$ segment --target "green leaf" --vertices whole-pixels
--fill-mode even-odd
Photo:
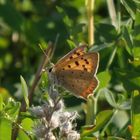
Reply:
[[[60,13],[64,13],[64,12],[63,8],[62,8],[58,6],[56,6],[57,11]]]
[[[119,109],[124,110],[130,110],[131,108],[131,102],[132,101],[129,100],[125,101],[119,105],[118,106]]]
[[[31,132],[34,125],[33,120],[29,119],[30,118],[25,118],[24,120],[23,118],[21,125],[26,132],[28,132],[29,135],[31,135],[30,132]],[[31,140],[28,138],[30,137],[26,135],[25,132],[24,132],[21,130],[20,129],[18,136],[19,140]]]
[[[102,129],[104,125],[109,121],[111,116],[113,115],[113,111],[111,110],[107,110],[99,112],[96,118],[97,124],[96,123],[96,128],[98,131],[101,127]]]
[[[3,107],[3,99],[1,94],[0,96],[0,111],[2,111]]]
[[[136,90],[133,92],[132,101],[132,136],[136,137],[137,139],[140,138],[140,105],[139,107],[140,99],[140,92]]]
[[[48,44],[43,40],[40,40],[39,46],[42,51],[46,50],[48,48]]]
[[[139,77],[135,77],[129,80],[130,82],[140,87],[140,75]]]
[[[73,26],[72,25],[72,22],[69,17],[65,15],[63,19],[64,23],[69,27]]]
[[[99,81],[99,85],[98,89],[105,88],[107,87],[111,79],[111,75],[110,75],[109,71],[102,71],[104,72],[100,72],[97,76]]]
[[[40,88],[44,91],[48,90],[48,75],[46,71],[42,72],[41,77],[41,79],[40,82],[41,80],[40,84]]]
[[[111,46],[115,43],[114,42],[110,43],[106,43],[106,42],[102,44],[97,44],[90,47],[89,52],[96,52],[100,51],[104,49],[106,49],[110,47],[113,47]]]
[[[107,89],[103,89],[104,94],[106,98],[106,99],[111,106],[117,108],[117,104],[115,100],[114,96],[112,92],[106,88]]]
[[[133,0],[134,2],[140,4],[140,1],[138,0]]]
[[[124,138],[112,136],[110,136],[106,138],[108,139],[106,140],[124,140]]]
[[[70,20],[70,19],[66,13],[65,13],[64,9],[58,6],[56,6],[57,11],[62,14],[63,18],[63,22],[69,27],[73,26],[72,25],[72,20]]]
[[[79,140],[97,140],[97,137],[84,137]]]
[[[12,124],[9,120],[8,120],[1,118],[0,119],[0,140],[11,140]]]
[[[19,111],[21,104],[20,102],[16,102],[11,98],[9,98],[8,102],[4,108],[5,113],[8,113],[6,114],[10,116],[10,117],[13,121],[17,119]]]
[[[140,17],[140,12],[138,11],[137,10],[136,15],[135,26],[138,25],[136,26],[140,26],[140,19],[139,21]]]
[[[96,125],[88,126],[83,127],[81,131],[83,131],[81,133],[81,137],[84,137],[89,135],[97,131],[98,131],[104,127],[109,120],[112,115],[113,115],[113,111],[111,110],[104,110],[106,111],[99,112],[99,113],[96,118],[96,123],[97,121]]]
[[[130,0],[121,0],[121,2],[126,9],[133,19],[135,19],[135,16],[137,7],[134,1]]]
[[[140,52],[139,54],[140,50],[140,47],[134,47],[133,50],[135,59],[140,59]]]
[[[27,108],[29,108],[29,104],[28,95],[28,88],[26,83],[23,77],[21,75],[20,77],[22,89],[22,91],[26,105]]]
[[[67,39],[67,43],[68,43],[71,49],[72,49],[76,48],[76,44],[71,40]]]
[[[140,24],[134,26],[134,30],[133,30],[132,34],[136,40],[137,42],[139,38],[140,40],[140,33],[139,35],[140,29]],[[139,17],[140,19],[140,16]],[[136,44],[136,43],[135,42],[135,44]]]
[[[140,57],[135,57],[134,60],[131,61],[130,59],[129,62],[130,63],[135,67],[139,67],[140,65]],[[138,51],[139,53],[140,49],[137,49],[137,53]]]
[[[97,33],[95,31],[95,40],[96,40],[100,39],[100,43],[101,42],[111,43],[115,41],[113,40],[117,40],[118,34],[114,26],[110,24],[107,24],[101,23],[96,25],[96,29]]]
[[[133,70],[123,69],[116,69],[116,73],[119,79],[123,84],[124,88],[128,90],[127,91],[133,92],[131,91],[135,90],[140,90],[140,79],[139,72],[135,71],[132,69]]]
[[[124,40],[126,45],[125,46],[127,51],[131,56],[132,54],[132,50],[134,45],[133,42],[132,37],[127,28],[124,26],[122,30],[123,38],[122,39]]]

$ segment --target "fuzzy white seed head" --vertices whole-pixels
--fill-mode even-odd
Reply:
[[[58,112],[54,112],[51,118],[51,120],[50,125],[51,129],[55,129],[55,128],[59,127],[60,122],[59,119],[59,113]]]
[[[44,109],[43,111],[42,107],[38,106],[37,107],[33,107],[29,109],[29,111],[32,115],[36,117],[41,118],[45,116]]]
[[[72,130],[68,133],[67,138],[67,140],[80,140],[80,135],[81,134],[77,133],[77,131]]]
[[[71,115],[71,113],[69,112],[61,112],[60,117],[60,121],[61,123],[65,123],[67,120],[68,122],[68,120]]]
[[[51,131],[47,134],[46,139],[47,140],[56,140],[56,138]]]
[[[46,134],[48,131],[48,129],[46,128],[47,127],[42,124],[37,125],[34,129],[34,132],[38,139],[39,138],[44,138]]]
[[[66,136],[72,129],[72,127],[73,127],[71,122],[67,121],[69,122],[67,122],[62,125],[61,124],[60,131],[60,132],[62,136]]]
[[[71,122],[75,119],[76,119],[77,115],[78,116],[77,112],[63,112],[62,114],[61,112],[60,118],[60,122],[63,123],[68,121],[72,121]]]
[[[49,91],[50,94],[49,95],[52,100],[55,101],[58,99],[59,95],[58,91],[54,88],[55,89],[50,89],[50,93]]]
[[[60,100],[56,106],[55,109],[55,111],[62,111],[64,108],[64,104],[63,100]]]

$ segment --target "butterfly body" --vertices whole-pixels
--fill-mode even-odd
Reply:
[[[98,85],[98,81],[96,77],[96,73],[98,68],[99,58],[99,54],[95,52],[86,52],[86,45],[82,45],[82,46],[76,48],[69,53],[58,61],[50,71],[51,79],[53,79],[54,83],[61,86],[65,88],[74,94],[75,96],[84,98],[85,99],[90,95],[90,93],[91,95]]]

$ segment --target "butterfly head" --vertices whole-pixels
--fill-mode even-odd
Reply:
[[[48,77],[51,82],[52,83],[56,83],[56,77],[54,65],[50,65],[52,66],[48,66],[46,69],[48,76]]]

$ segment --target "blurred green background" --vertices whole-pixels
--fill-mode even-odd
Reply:
[[[53,57],[53,62],[56,62],[56,60],[65,54],[70,50],[70,47],[68,46],[67,39],[71,39],[77,44],[83,41],[87,42],[87,18],[85,4],[85,0],[70,0],[72,1],[67,0],[63,1],[64,0],[0,0],[0,87],[6,89],[12,95],[18,90],[19,76],[22,75],[26,80],[26,81],[30,82],[34,75],[40,63],[40,59],[43,54],[38,44],[44,42],[50,41],[54,42],[57,34],[60,34],[55,53]],[[98,2],[97,0],[95,8],[95,22],[99,21],[103,16],[104,20],[108,14],[105,1]]]

